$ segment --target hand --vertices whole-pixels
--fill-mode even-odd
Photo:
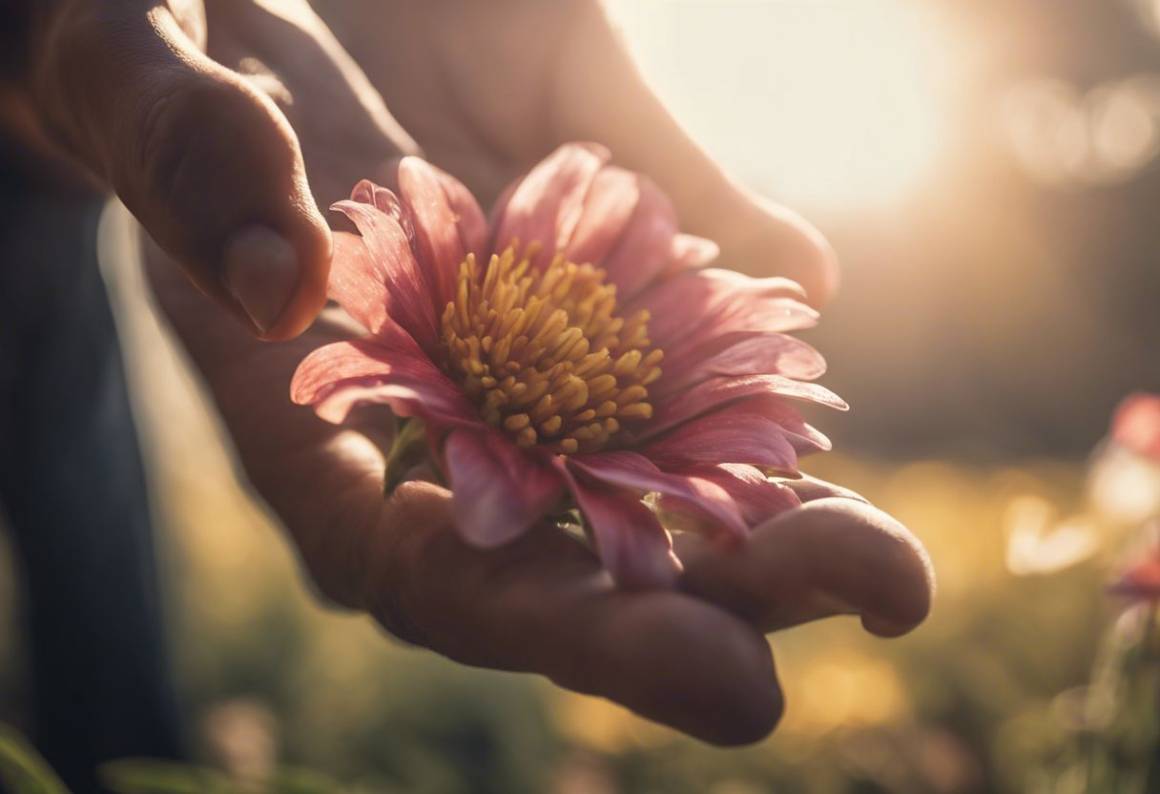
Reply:
[[[511,544],[488,552],[464,544],[453,525],[448,491],[427,482],[404,482],[388,501],[383,496],[385,420],[369,416],[362,427],[335,427],[286,402],[286,381],[299,360],[313,347],[351,335],[343,317],[328,313],[300,339],[270,346],[248,338],[176,278],[173,268],[155,266],[153,275],[160,297],[200,363],[212,373],[211,385],[252,482],[286,524],[310,573],[326,596],[347,607],[368,611],[395,636],[473,666],[542,674],[565,688],[609,698],[646,717],[716,744],[737,744],[759,740],[777,724],[783,705],[770,650],[762,634],[831,615],[856,613],[869,631],[885,636],[902,634],[923,620],[929,607],[932,583],[929,564],[919,542],[896,521],[845,491],[811,480],[800,485],[806,505],[757,527],[744,550],[719,550],[696,536],[680,535],[677,550],[685,566],[678,591],[634,593],[617,590],[587,547],[549,526],[527,534]]]
[[[388,501],[382,497],[386,421],[336,429],[287,401],[287,383],[297,362],[312,348],[356,332],[330,313],[297,340],[279,345],[258,344],[175,277],[176,269],[155,264],[152,273],[158,296],[206,377],[252,481],[285,523],[314,579],[329,598],[353,608],[366,609],[396,635],[472,665],[545,674],[564,687],[608,697],[652,719],[719,744],[753,741],[772,729],[783,707],[764,633],[835,613],[859,614],[868,629],[888,636],[908,630],[927,614],[931,585],[929,566],[918,542],[893,520],[864,503],[821,484],[803,484],[818,499],[759,528],[743,553],[728,553],[688,538],[678,550],[686,566],[678,592],[627,593],[616,590],[586,547],[547,527],[498,550],[483,551],[464,545],[452,526],[447,491],[425,482],[404,483]],[[318,21],[307,14],[285,17],[239,3],[230,29],[209,38],[227,49],[210,49],[222,63],[241,64],[262,53],[261,81],[282,104],[302,143],[309,175],[323,203],[343,195],[356,177],[377,172],[386,157],[407,147],[376,122],[374,94],[355,72],[345,86],[316,77],[344,73],[326,65],[346,62]],[[463,149],[477,156],[460,164],[478,180],[516,168],[512,159],[484,155],[483,132],[464,124],[442,128],[464,136]],[[770,214],[771,239],[809,240],[789,222]],[[777,261],[787,249],[770,245],[761,252]],[[436,126],[420,138],[430,153],[432,137]],[[412,47],[430,53],[435,41]]]
[[[259,333],[273,340],[293,336],[309,325],[324,304],[331,242],[329,231],[308,190],[300,146],[288,121],[268,95],[241,74],[206,56],[206,14],[199,0],[57,0],[28,3],[10,16],[22,14],[23,30],[3,32],[6,38],[18,38],[24,57],[4,56],[9,69],[0,79],[0,122],[36,150],[64,156],[117,195],[197,285]],[[213,3],[215,15],[230,14],[232,0]]]

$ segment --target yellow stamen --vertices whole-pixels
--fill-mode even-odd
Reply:
[[[605,282],[605,272],[589,264],[575,264],[558,253],[547,267],[539,270],[530,263],[536,247],[528,246],[519,257],[512,246],[481,267],[470,253],[460,266],[454,299],[441,315],[448,370],[457,377],[487,423],[503,429],[522,448],[542,443],[558,453],[591,452],[605,447],[624,426],[653,416],[646,386],[660,377],[663,351],[652,347],[647,333],[648,313],[641,310],[625,318],[617,315],[616,286]]]

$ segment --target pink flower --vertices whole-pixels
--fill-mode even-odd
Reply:
[[[1117,444],[1137,454],[1160,462],[1160,395],[1139,392],[1130,395],[1121,402],[1115,411],[1112,422],[1111,436]]]
[[[1116,594],[1125,596],[1135,601],[1160,601],[1160,548],[1156,548],[1148,555],[1133,564],[1121,573],[1120,578],[1109,587],[1110,591]]]
[[[789,400],[803,400],[846,409],[839,397],[810,381],[825,371],[820,354],[784,332],[812,326],[817,317],[794,282],[779,278],[754,279],[726,270],[705,268],[718,254],[713,242],[679,233],[673,206],[654,184],[639,175],[608,164],[608,151],[589,143],[562,146],[509,189],[494,208],[490,224],[464,185],[418,158],[405,158],[397,168],[398,194],[364,180],[334,208],[352,221],[361,235],[337,233],[330,295],[370,332],[365,338],[322,346],[302,362],[291,385],[292,399],[339,423],[359,404],[387,403],[397,415],[424,420],[438,464],[451,485],[457,526],[466,540],[484,548],[509,542],[552,512],[572,504],[582,511],[604,564],[622,586],[643,587],[670,584],[679,568],[668,533],[641,497],[656,494],[664,513],[677,513],[723,538],[743,539],[752,525],[799,502],[794,492],[766,475],[796,476],[798,454],[830,447],[827,439],[804,421]]]

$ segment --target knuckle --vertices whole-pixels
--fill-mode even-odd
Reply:
[[[191,178],[194,174],[181,172],[182,163],[228,153],[222,143],[245,121],[245,108],[238,103],[234,86],[198,75],[188,76],[181,75],[172,80],[157,80],[142,91],[134,134],[128,139],[135,148],[130,162],[148,174],[154,184],[162,185],[174,183],[176,177]]]
[[[79,128],[78,116],[92,108],[88,98],[99,94],[100,83],[109,74],[110,56],[120,50],[133,51],[134,43],[125,19],[105,4],[92,4],[72,2],[51,2],[40,10],[39,24],[34,23],[34,40],[29,46],[32,51],[40,53],[33,64],[31,76],[32,88],[51,124],[64,128]]]
[[[184,29],[164,15],[154,15],[140,3],[93,3],[82,0],[48,0],[35,11],[30,47],[37,55],[31,69],[31,86],[46,121],[74,147],[95,160],[90,165],[107,166],[111,154],[116,154],[117,137],[102,134],[133,110],[133,103],[140,86],[156,82],[157,73],[185,64],[176,52],[184,46]]]
[[[131,208],[146,215],[155,210],[176,218],[181,229],[198,230],[206,245],[221,236],[239,213],[260,214],[271,196],[282,197],[293,194],[298,153],[292,134],[281,128],[276,112],[259,98],[255,91],[236,82],[199,72],[153,76],[141,90],[131,131],[120,138],[125,149],[114,161],[113,183]],[[197,246],[196,240],[182,240],[183,246]],[[200,256],[211,256],[213,251],[193,251]]]

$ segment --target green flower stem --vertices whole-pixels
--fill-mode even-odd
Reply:
[[[412,418],[399,420],[396,433],[387,457],[384,484],[385,493],[389,496],[413,468],[429,460],[429,452],[425,425],[421,420]]]

